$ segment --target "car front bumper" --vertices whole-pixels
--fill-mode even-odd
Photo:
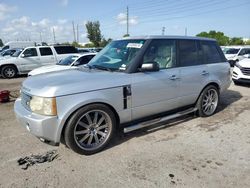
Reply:
[[[27,110],[21,103],[21,99],[17,99],[15,102],[14,106],[14,110],[16,115],[16,117],[22,126],[26,128],[29,132],[40,139],[40,140],[52,145],[58,145],[60,141],[60,140],[57,139],[61,137],[56,134],[58,134],[59,126],[58,118],[55,116],[45,116],[33,113]]]
[[[232,77],[233,81],[245,83],[250,83],[250,75],[244,75],[241,70],[237,67],[234,67]]]

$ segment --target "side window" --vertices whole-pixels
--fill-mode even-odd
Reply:
[[[174,67],[176,66],[176,44],[175,40],[165,40],[161,39],[157,40],[157,39],[152,41],[143,57],[143,63],[152,62],[157,62],[159,65],[160,69],[162,69]]]
[[[204,54],[205,62],[210,64],[211,63],[218,63],[223,61],[216,46],[216,43],[214,42],[206,41],[202,41],[202,47]]]
[[[242,49],[239,54],[239,55],[243,55],[250,54],[250,49],[244,48],[246,49]]]
[[[36,48],[30,48],[26,49],[23,53],[25,57],[32,57],[37,56],[37,53]]]
[[[88,63],[94,56],[92,55],[89,55],[81,57],[78,61],[79,65],[83,65]]]
[[[179,58],[180,66],[190,66],[202,64],[202,60],[201,55],[202,54],[201,49],[195,40],[180,40],[179,43]]]
[[[78,53],[78,51],[75,47],[71,46],[56,46],[54,47],[58,55],[59,54],[65,54],[74,53]]]
[[[43,48],[39,48],[39,49],[41,56],[46,56],[53,55],[51,48],[47,47],[41,47]]]

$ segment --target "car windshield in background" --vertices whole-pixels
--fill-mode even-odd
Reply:
[[[14,54],[10,55],[13,57],[18,57],[23,50],[17,50]]]
[[[225,54],[237,54],[239,51],[239,49],[231,48],[230,49],[226,49],[225,52]]]
[[[132,61],[135,57],[138,52],[142,47],[145,42],[145,40],[116,40],[118,41],[114,41],[109,44],[100,52],[88,63],[89,67],[94,68],[105,70],[110,70],[114,71],[118,70],[121,71],[125,71],[128,66]]]
[[[58,65],[63,65],[67,66],[72,64],[78,57],[79,56],[68,56],[67,58],[63,59],[60,61],[58,61],[60,62],[56,64]]]

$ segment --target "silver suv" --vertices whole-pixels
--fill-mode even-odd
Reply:
[[[103,149],[114,137],[116,128],[121,128],[125,133],[189,113],[196,112],[203,117],[210,116],[215,113],[219,102],[219,94],[227,89],[231,83],[230,76],[230,67],[216,41],[211,39],[191,37],[161,36],[127,38],[113,41],[100,52],[84,67],[74,70],[61,71],[29,77],[22,83],[21,96],[15,103],[15,113],[21,124],[34,135],[47,143],[58,145],[63,139],[69,148],[80,154],[93,154]]]

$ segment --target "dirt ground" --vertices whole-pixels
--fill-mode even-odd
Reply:
[[[19,125],[15,118],[13,110],[14,101],[0,105],[0,187],[97,187],[193,187],[191,188],[209,187],[213,188],[220,187],[250,187],[250,88],[247,86],[236,86],[232,84],[228,91],[221,95],[221,103],[218,112],[214,116],[207,118],[200,118],[193,115],[189,115],[164,124],[159,126],[154,126],[147,129],[141,130],[125,135],[121,133],[117,136],[112,144],[105,150],[97,154],[90,156],[82,156],[73,152],[61,144],[59,147],[53,147],[43,143],[29,133]],[[60,157],[49,163],[44,163],[32,166],[26,170],[21,169],[16,162],[21,157],[28,156],[32,154],[41,154],[53,149],[56,149]],[[9,80],[0,79],[0,89],[18,90],[21,82],[26,77]]]

